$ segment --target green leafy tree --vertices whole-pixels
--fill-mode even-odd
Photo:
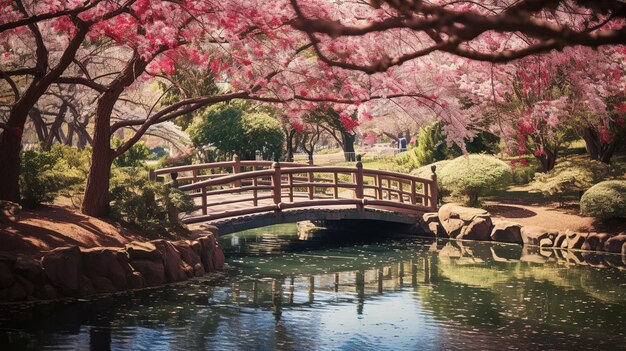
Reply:
[[[243,159],[254,159],[256,150],[261,151],[265,159],[273,158],[278,159],[282,154],[282,149],[285,137],[279,121],[264,112],[245,112],[242,107],[234,104],[224,108],[209,109],[203,120],[192,128],[190,134],[194,145],[199,146],[211,145],[218,150],[223,158],[233,151]]]
[[[150,150],[142,140],[132,146],[125,152],[116,158],[113,162],[114,165],[118,167],[137,167],[143,164],[145,160],[149,159],[151,156]],[[123,144],[123,139],[113,139],[113,146],[117,148]]]

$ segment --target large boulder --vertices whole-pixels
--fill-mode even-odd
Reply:
[[[80,250],[77,245],[70,247],[63,247],[55,249],[43,256],[42,260],[42,264],[45,274],[49,281],[61,291],[64,295],[71,296],[77,296],[81,294],[82,271],[81,273],[82,259]]]
[[[201,276],[205,274],[204,267],[202,264],[200,256],[195,250],[192,246],[193,241],[185,240],[181,240],[171,243],[177,248],[184,263],[191,267],[191,275],[187,272],[189,277],[194,276]]]
[[[438,212],[430,212],[422,215],[419,220],[419,229],[421,234],[431,235],[437,237],[447,236],[444,229],[439,220]]]
[[[566,232],[567,240],[567,248],[570,249],[581,249],[588,235],[587,233],[580,233],[567,230]]]
[[[622,249],[622,248],[626,242],[626,233],[622,233],[615,236],[609,238],[605,241],[604,246],[604,251],[615,253],[621,253]]]
[[[581,247],[582,250],[593,251],[602,251],[604,247],[604,243],[609,239],[609,235],[605,233],[597,234],[599,233],[590,233]]]
[[[493,241],[522,244],[523,242],[521,236],[521,225],[517,223],[506,221],[500,221],[495,223],[491,233],[491,238]]]
[[[16,222],[20,220],[20,213],[22,209],[20,205],[14,202],[2,200],[0,200],[0,224],[11,224],[12,222]]]
[[[110,290],[107,283],[106,289],[100,289],[96,282],[96,278],[105,278],[117,290],[123,290],[128,286],[126,277],[132,270],[129,264],[129,258],[127,253],[124,249],[118,248],[98,247],[83,250],[83,262],[86,274],[93,282],[97,290],[105,290],[107,293]],[[100,279],[97,281],[101,282],[105,280]]]
[[[452,238],[475,240],[489,240],[492,226],[491,215],[486,211],[481,209],[466,207],[456,204],[444,204],[439,210],[438,215],[440,223],[448,236]]]
[[[545,247],[553,246],[555,238],[558,234],[558,231],[548,229],[538,226],[523,226],[520,232],[523,244],[526,245],[542,246]],[[547,239],[549,240],[542,240]]]
[[[181,258],[181,254],[171,242],[162,239],[158,240],[154,240],[150,242],[158,248],[162,252],[163,261],[166,277],[168,282],[177,282],[186,280],[188,278],[187,271],[193,272],[193,268],[186,264]]]
[[[23,277],[28,280],[34,284],[43,284],[45,281],[45,277],[41,261],[42,260],[29,257],[19,256],[16,261],[14,268],[15,273]]]
[[[138,242],[134,241],[126,245],[126,250],[130,259],[132,260],[139,259],[145,259],[149,260],[156,259],[160,259],[162,256],[162,254],[152,242]]]
[[[15,278],[13,272],[12,263],[8,261],[0,260],[0,289],[7,288],[14,284]]]
[[[164,265],[162,259],[137,259],[131,261],[131,265],[136,271],[140,273],[143,280],[145,286],[154,286],[161,285],[167,283]],[[132,278],[137,280],[140,278]]]
[[[200,255],[202,263],[206,272],[212,272],[222,268],[224,263],[224,255],[218,241],[214,235],[206,235],[208,236],[201,237],[197,239],[201,246],[201,255]]]

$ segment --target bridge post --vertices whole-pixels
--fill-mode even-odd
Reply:
[[[356,198],[360,200],[364,200],[364,193],[363,166],[361,160],[361,155],[357,155],[356,158],[357,162],[356,163],[355,184],[356,182],[355,194]],[[363,203],[361,202],[358,206],[359,211],[363,211]]]
[[[437,211],[439,194],[438,193],[438,188],[436,170],[436,165],[431,166],[431,168],[432,173],[431,176],[432,181],[431,186],[432,187],[431,192],[430,207],[434,210],[432,211]]]
[[[272,184],[273,188],[272,190],[273,194],[273,198],[274,204],[279,205],[281,202],[281,195],[282,191],[281,184],[281,172],[280,163],[277,161],[272,164],[273,170],[274,168],[274,173],[272,176]],[[278,208],[277,211],[280,211],[280,208]]]
[[[233,158],[232,159],[233,163],[232,170],[232,174],[237,174],[241,172],[240,159],[238,155],[237,154],[233,154]],[[238,188],[236,187],[241,187],[241,182],[242,181],[238,180],[233,183],[233,187]]]

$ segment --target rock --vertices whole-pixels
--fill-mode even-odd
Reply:
[[[127,275],[126,279],[128,283],[128,287],[131,289],[139,289],[144,287],[145,286],[145,282],[143,276],[140,272],[134,271],[132,272],[131,272]]]
[[[542,264],[546,262],[547,262],[548,258],[540,254],[539,255],[539,250],[537,248],[527,247],[526,246],[522,248],[522,251],[520,259],[520,260],[524,262],[528,262]]]
[[[11,301],[18,301],[25,300],[28,296],[27,292],[24,286],[18,282],[17,281],[12,285],[8,289],[7,299]]]
[[[39,299],[45,300],[52,299],[56,299],[58,296],[57,289],[53,286],[49,284],[45,284],[43,285],[39,285],[35,286],[34,296]]]
[[[541,238],[539,242],[539,246],[542,248],[552,247],[553,246],[553,242],[552,239],[548,238]]]
[[[0,261],[0,289],[7,288],[13,285],[15,281],[15,278],[10,263],[5,261]]]
[[[34,284],[43,284],[45,279],[43,268],[41,262],[41,260],[27,257],[21,256],[17,258],[14,268],[15,272],[19,275],[27,279]]]
[[[564,242],[567,243],[567,235],[564,233],[559,232],[556,236],[554,240],[554,247],[561,247],[561,246]]]
[[[144,280],[146,286],[154,286],[161,285],[167,283],[163,261],[162,259],[155,260],[143,259],[139,259],[135,260],[131,260],[130,263],[133,268],[140,273]]]
[[[83,258],[83,262],[86,274],[92,280],[97,277],[105,277],[115,288],[115,290],[121,290],[127,287],[126,275],[132,271],[129,262],[128,253],[124,249],[116,248],[99,247],[97,248],[86,249],[82,251]],[[102,290],[98,288],[94,280],[94,284],[97,290]]]
[[[42,257],[42,264],[46,276],[53,285],[60,289],[63,294],[69,296],[77,296],[81,287],[81,266],[82,266],[80,249],[76,246],[65,247],[54,249]]]
[[[164,267],[167,281],[170,282],[177,282],[187,280],[187,271],[191,270],[193,273],[193,268],[185,263],[181,258],[181,254],[171,242],[162,239],[160,240],[155,240],[151,241],[162,253]]]
[[[542,239],[546,238],[550,239],[553,243],[558,233],[558,232],[541,227],[537,226],[522,226],[520,234],[521,232],[522,241],[524,245],[532,245],[539,246]],[[546,243],[544,240],[544,245]]]
[[[224,255],[222,250],[215,236],[211,235],[198,238],[198,242],[202,245],[201,260],[205,270],[207,273],[215,271],[222,268],[224,263]]]
[[[92,281],[86,275],[82,274],[80,278],[80,285],[79,296],[86,296],[95,294],[97,292],[94,286]]]
[[[91,279],[92,282],[95,289],[99,292],[108,293],[112,293],[117,291],[118,289],[117,288],[112,281],[105,277],[99,276]]]
[[[14,202],[4,200],[0,200],[0,223],[6,224],[10,224],[10,223],[19,221],[20,219],[21,206]]]
[[[27,279],[20,276],[16,276],[16,283],[19,283],[24,289],[26,293],[27,297],[33,296],[34,292],[34,286],[35,286],[32,282]]]
[[[609,237],[609,235],[605,233],[600,234],[596,233],[590,233],[581,247],[582,250],[593,251],[603,251],[604,244]]]
[[[481,209],[466,207],[456,204],[444,204],[439,210],[438,215],[440,223],[448,236],[452,238],[457,238],[462,232],[465,240],[471,237],[482,238],[490,238],[492,222],[489,212]],[[483,233],[486,227],[488,227],[487,234]],[[472,228],[463,230],[463,228],[468,226]],[[479,222],[471,225],[474,221]]]
[[[177,249],[180,253],[180,257],[182,258],[183,262],[187,264],[190,268],[185,267],[185,271],[191,271],[188,273],[188,277],[204,275],[204,269],[202,266],[200,256],[194,250],[191,245],[191,242],[186,240],[180,240],[182,241],[172,242],[172,243]],[[202,267],[202,273],[197,275],[196,271],[196,265]]]
[[[198,277],[202,276],[206,273],[203,265],[201,264],[203,263],[197,263],[197,264],[193,266],[193,272],[194,276]]]
[[[421,216],[419,220],[419,229],[420,233],[437,237],[447,236],[444,229],[439,220],[438,212],[429,212],[431,213],[426,213]]]
[[[621,253],[624,243],[626,243],[626,233],[622,233],[615,236],[609,238],[605,241],[603,249],[608,252],[617,253]]]
[[[152,242],[138,242],[134,241],[126,245],[126,250],[130,259],[132,260],[139,259],[158,259],[162,258],[162,254]]]
[[[573,232],[568,230],[566,232],[568,245],[568,249],[581,249],[582,246],[586,239],[588,234],[587,233],[583,233]]]
[[[495,223],[490,236],[492,240],[502,242],[522,244],[521,231],[521,225],[517,223],[506,221],[502,221]]]
[[[208,224],[204,224],[200,227],[204,230],[202,231],[205,231],[216,237],[219,237],[219,228],[213,225]]]
[[[486,241],[490,240],[490,236],[492,228],[492,223],[489,217],[486,218],[476,217],[470,223],[463,227],[460,233],[456,238],[466,240],[473,240]]]

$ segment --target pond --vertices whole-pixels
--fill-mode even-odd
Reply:
[[[222,237],[229,268],[218,276],[165,287],[76,301],[71,300],[16,306],[0,306],[0,350],[23,349],[218,350],[427,350],[626,349],[626,274],[617,267],[624,264],[621,256],[530,250],[518,246],[475,242],[436,241],[430,239],[393,235],[371,237],[346,233],[319,231],[299,236],[295,225],[280,225]]]

